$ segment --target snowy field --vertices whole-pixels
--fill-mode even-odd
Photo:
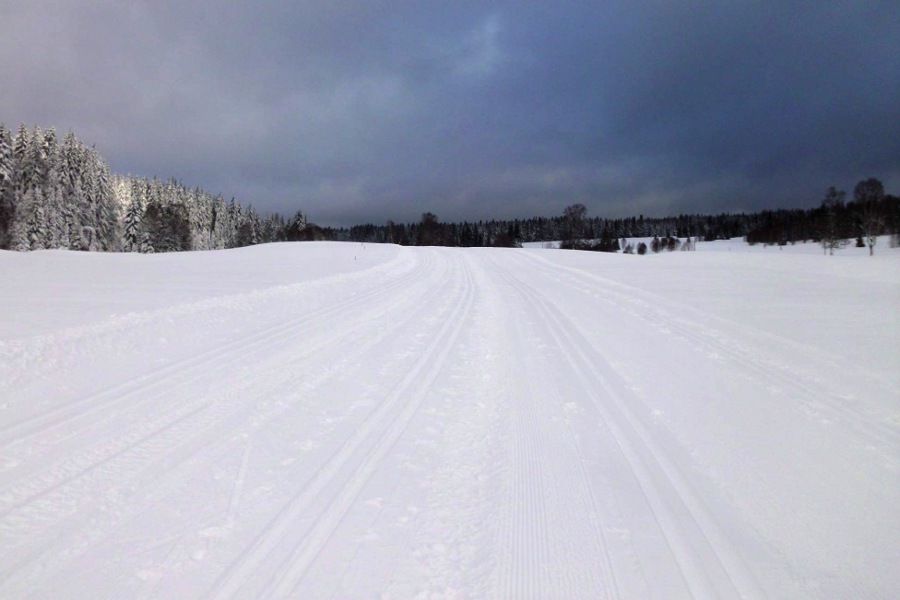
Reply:
[[[873,258],[851,247],[826,258],[817,245],[753,248],[732,241],[699,245],[698,251],[634,256],[536,249],[447,249],[324,243],[284,244],[194,254],[120,255],[49,251],[0,254],[0,598],[622,598],[898,598],[900,589],[900,252],[881,240]]]

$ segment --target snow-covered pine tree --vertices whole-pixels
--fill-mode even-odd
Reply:
[[[233,248],[238,246],[238,230],[243,220],[243,209],[233,196],[228,204],[227,215],[227,231],[226,248]]]
[[[127,252],[145,252],[145,238],[142,222],[146,204],[147,188],[147,180],[136,178],[129,178],[128,183],[130,187],[130,201],[124,215],[123,249]],[[152,251],[152,248],[147,248],[146,251]]]
[[[154,253],[155,251],[151,242],[149,233],[143,230],[141,232],[141,240],[139,252],[147,254],[148,253]]]
[[[186,192],[187,196],[186,204],[188,208],[192,234],[191,246],[192,250],[206,250],[211,249],[211,198],[199,188],[195,188]]]
[[[284,240],[285,220],[280,214],[271,214],[264,218],[261,227],[261,235],[263,243],[282,241]]]
[[[303,239],[303,233],[307,226],[307,219],[302,210],[298,210],[287,223],[285,227],[285,239],[288,241],[297,241]]]
[[[94,205],[96,213],[96,225],[99,247],[102,251],[116,251],[120,249],[120,241],[121,237],[120,228],[121,218],[119,208],[112,185],[112,179],[109,167],[94,150],[90,150],[90,160],[93,164],[97,174],[96,195],[94,201]]]
[[[73,243],[72,237],[74,214],[69,203],[65,200],[61,187],[58,192],[58,197],[54,200],[59,202],[59,238],[58,243],[60,248],[71,249],[77,248]]]
[[[60,149],[56,140],[55,130],[51,128],[44,133],[44,146],[42,151],[43,167],[44,171],[42,188],[45,201],[44,206],[46,226],[46,236],[44,242],[46,248],[69,248],[68,234],[62,208],[65,203],[64,184],[60,175],[61,162]]]
[[[132,197],[131,202],[125,213],[124,224],[124,233],[123,248],[125,252],[136,252],[140,251],[142,237],[141,225],[143,212],[139,198]]]
[[[61,177],[66,187],[66,196],[69,198],[74,195],[74,191],[77,184],[84,189],[80,185],[83,179],[84,163],[83,157],[84,150],[81,144],[76,138],[73,132],[70,132],[65,136],[60,154],[61,156]]]
[[[240,223],[237,228],[236,245],[240,247],[248,246],[258,244],[260,240],[260,225],[258,216],[251,206],[246,213],[242,215]]]
[[[26,173],[28,184],[25,189],[35,188],[43,185],[46,173],[44,133],[39,126],[35,126],[32,133],[30,143],[27,151],[25,164],[21,167]]]
[[[11,132],[0,122],[0,249],[9,248],[9,238],[10,228],[15,208],[14,202],[13,170],[12,139]]]
[[[82,155],[81,164],[82,168],[80,176],[81,192],[78,204],[75,207],[75,220],[79,226],[79,234],[81,241],[79,249],[87,251],[94,251],[99,250],[96,237],[96,220],[95,199],[97,195],[97,177],[95,167],[90,163],[86,152]]]
[[[10,241],[9,248],[16,251],[26,251],[30,250],[30,245],[28,237],[28,233],[27,214],[30,212],[31,194],[24,194],[19,190],[15,190],[16,197],[15,201],[16,211],[10,226]]]
[[[250,241],[251,246],[261,243],[261,223],[258,215],[251,205],[248,208],[246,219],[249,224],[251,234]]]
[[[64,211],[69,240],[69,248],[75,250],[83,250],[84,246],[81,233],[82,229],[82,223],[80,219],[82,208],[85,204],[85,201],[80,178],[74,181],[73,187],[69,191]]]
[[[227,207],[222,196],[218,195],[212,200],[211,213],[211,249],[222,249],[226,248],[228,239],[227,232],[228,228]]]
[[[43,137],[43,141],[41,149],[41,158],[43,162],[42,167],[42,175],[44,178],[41,183],[46,183],[46,179],[49,174],[49,170],[53,167],[53,163],[57,160],[58,150],[59,150],[57,140],[55,128],[51,127],[44,131]]]
[[[65,212],[65,202],[63,198],[63,193],[61,188],[57,186],[48,191],[47,200],[47,220],[48,234],[47,243],[49,248],[70,249],[69,228]]]
[[[25,163],[30,143],[30,135],[24,123],[20,124],[16,135],[13,139],[13,157],[14,171],[20,174],[25,171]],[[24,188],[24,182],[19,184]]]
[[[45,198],[41,187],[35,187],[26,191],[26,206],[30,207],[27,217],[26,225],[27,229],[28,249],[33,250],[40,250],[46,248],[46,240],[48,236],[46,222]]]
[[[0,122],[0,186],[11,182],[13,169],[12,160],[12,141],[11,132]]]
[[[115,200],[119,208],[120,214],[124,215],[131,203],[131,194],[132,186],[130,177],[116,174],[112,174],[112,189]]]

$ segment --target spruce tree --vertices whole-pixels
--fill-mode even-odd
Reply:
[[[140,250],[142,237],[141,232],[142,209],[138,198],[132,197],[131,202],[125,214],[124,233],[124,241],[123,248],[125,252],[137,252]]]
[[[37,187],[26,191],[26,205],[30,207],[26,217],[26,221],[28,245],[29,250],[40,250],[46,248],[47,232],[46,221],[45,198],[41,187]]]
[[[9,248],[9,232],[15,209],[13,196],[14,192],[13,179],[14,167],[13,163],[12,142],[11,132],[0,122],[0,249]]]
[[[12,156],[12,140],[10,131],[0,122],[0,186],[10,183],[13,171]]]

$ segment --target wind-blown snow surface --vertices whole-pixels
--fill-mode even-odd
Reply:
[[[900,251],[880,246],[875,256],[823,256],[793,249],[744,252],[735,244],[710,245],[708,251],[640,257],[551,250],[450,249],[315,243],[270,245],[231,251],[150,256],[64,252],[0,253],[0,598],[411,598],[887,598],[900,596],[900,276]]]

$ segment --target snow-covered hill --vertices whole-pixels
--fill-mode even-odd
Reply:
[[[828,258],[800,247],[745,249],[727,242],[700,246],[702,250],[640,257],[538,249],[459,249],[308,243],[193,254],[125,255],[46,251],[0,256],[0,598],[133,598],[888,598],[900,593],[900,321],[900,251],[880,245],[872,258],[852,252]]]

